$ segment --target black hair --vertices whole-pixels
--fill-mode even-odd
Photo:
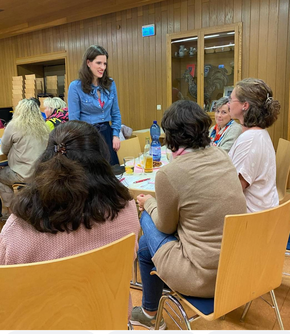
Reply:
[[[92,89],[91,85],[93,81],[94,77],[92,72],[88,66],[87,64],[87,60],[92,61],[98,56],[103,55],[105,55],[108,60],[108,54],[106,50],[101,46],[97,45],[91,45],[85,52],[83,56],[83,59],[81,67],[79,71],[79,77],[81,81],[82,89],[85,93],[89,94],[90,93]],[[109,90],[111,86],[113,79],[109,78],[108,69],[108,65],[107,65],[102,77],[98,79],[99,83],[99,87],[100,86],[104,89]]]
[[[35,102],[35,103],[38,105],[39,109],[41,104],[39,99],[34,97],[32,97],[28,99],[31,100]]]
[[[161,125],[165,133],[165,140],[168,148],[174,152],[178,150],[180,146],[188,148],[196,148],[205,147],[210,144],[209,129],[212,121],[208,114],[196,103],[188,100],[180,100],[173,103],[165,112],[162,119]]]

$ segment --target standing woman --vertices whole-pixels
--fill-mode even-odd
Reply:
[[[120,147],[119,133],[121,128],[121,119],[120,110],[118,104],[117,92],[115,82],[108,75],[108,65],[107,67],[108,53],[103,47],[96,45],[92,45],[85,51],[81,68],[79,72],[79,80],[71,81],[68,94],[69,120],[80,120],[92,124],[103,136],[110,150],[110,165],[118,164],[118,158],[116,152]]]
[[[280,109],[280,103],[273,99],[273,94],[271,89],[264,81],[259,79],[247,78],[237,83],[233,91],[229,100],[229,104],[231,117],[239,119],[242,126],[243,133],[239,136],[230,150],[229,155],[235,167],[243,189],[247,204],[247,208],[248,212],[262,211],[279,205],[279,199],[276,186],[276,161],[274,148],[270,137],[266,129],[272,125],[277,119]]]

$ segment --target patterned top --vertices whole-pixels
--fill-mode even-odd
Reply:
[[[230,126],[225,130],[227,131],[220,130],[224,132],[219,136],[218,142],[214,143],[212,138],[215,138],[215,134],[213,134],[214,128],[216,127],[212,127],[209,132],[210,133],[211,141],[212,141],[211,145],[219,147],[227,152],[229,152],[232,146],[236,140],[242,132],[242,126],[234,121],[233,121]]]
[[[223,137],[228,128],[231,126],[234,121],[232,120],[231,120],[220,130],[218,130],[218,124],[215,125],[210,135],[211,141],[213,146],[218,146],[218,145]]]
[[[81,253],[101,247],[119,239],[131,233],[135,233],[135,239],[134,260],[138,249],[138,235],[140,226],[135,201],[131,200],[124,209],[119,212],[118,217],[111,221],[93,224],[92,229],[87,229],[83,224],[75,231],[69,233],[65,232],[59,232],[56,234],[46,233],[42,233],[38,231],[31,225],[12,214],[10,216],[4,226],[0,234],[0,265],[7,265],[36,262],[56,259]],[[128,311],[130,316],[132,306],[132,302],[130,297]]]
[[[51,115],[46,119],[46,123],[49,127],[51,131],[57,126],[62,123],[64,123],[68,121],[68,107],[61,109],[55,109]]]

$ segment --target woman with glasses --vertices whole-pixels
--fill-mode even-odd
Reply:
[[[229,99],[228,97],[222,97],[216,102],[215,117],[216,125],[210,129],[209,134],[210,132],[211,146],[217,146],[228,152],[237,138],[242,132],[242,127],[238,124],[232,119],[230,114],[228,105]]]
[[[247,78],[237,83],[233,91],[229,103],[231,118],[236,118],[241,122],[243,132],[238,138],[230,150],[229,155],[236,168],[246,199],[248,212],[262,211],[279,205],[279,199],[276,187],[276,164],[274,148],[270,137],[266,129],[272,125],[277,119],[280,109],[280,103],[276,100],[274,100],[272,90],[264,81],[259,79]]]

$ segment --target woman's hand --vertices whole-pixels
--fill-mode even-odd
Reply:
[[[120,148],[120,141],[119,137],[115,136],[113,136],[113,142],[112,140],[113,145],[113,149],[117,152]]]
[[[152,198],[152,196],[151,195],[147,195],[141,194],[137,196],[137,202],[139,206],[139,210],[142,211],[144,211],[144,205],[146,201],[150,198]]]

